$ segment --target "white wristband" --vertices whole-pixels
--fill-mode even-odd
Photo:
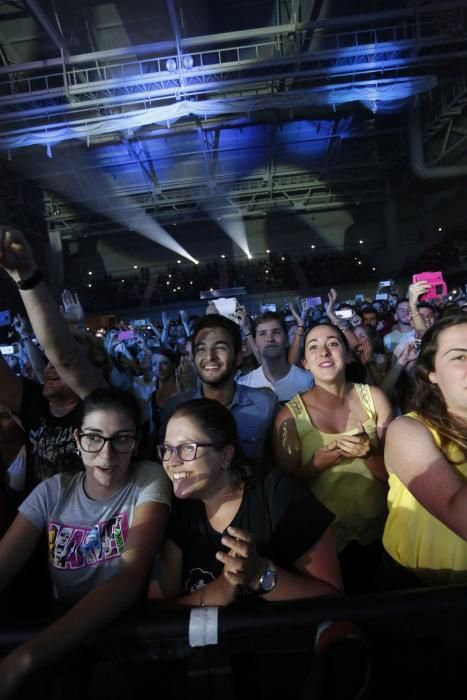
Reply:
[[[198,607],[191,609],[190,613],[189,630],[189,645],[192,647],[197,647],[209,645],[214,645],[218,643],[218,607]]]

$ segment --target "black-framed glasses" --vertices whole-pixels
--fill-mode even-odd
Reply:
[[[193,461],[197,456],[197,451],[198,447],[220,447],[214,443],[184,443],[174,446],[169,445],[164,443],[164,444],[157,445],[157,451],[161,462],[169,460],[173,453],[175,451],[179,459],[183,461]]]
[[[136,442],[136,437],[129,435],[115,435],[111,437],[107,437],[94,433],[78,433],[78,441],[81,448],[84,452],[96,453],[102,450],[104,446],[109,441],[113,450],[118,453],[129,453],[135,448]]]

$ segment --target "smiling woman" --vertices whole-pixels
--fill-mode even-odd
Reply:
[[[392,417],[390,405],[383,393],[375,387],[345,381],[347,341],[340,329],[331,324],[320,324],[309,329],[305,338],[305,353],[304,366],[314,375],[315,387],[302,394],[298,394],[282,408],[276,419],[274,438],[276,464],[304,479],[313,493],[336,517],[333,526],[338,552],[342,553],[349,544],[355,542],[365,546],[380,542],[386,515],[386,475],[382,455],[382,446],[386,429]],[[352,591],[354,584],[343,569],[345,585]],[[354,579],[356,567],[350,561],[349,572]]]
[[[190,606],[227,605],[243,595],[264,595],[266,600],[283,600],[333,594],[341,589],[340,573],[331,533],[328,528],[333,516],[310,495],[296,480],[282,472],[272,472],[264,479],[253,479],[239,449],[235,421],[230,412],[216,400],[196,399],[180,404],[169,421],[164,443],[159,446],[159,453],[165,469],[173,483],[176,499],[162,558],[160,587],[165,597],[178,599],[181,604]]]
[[[20,506],[20,513],[0,542],[0,589],[4,588],[26,561],[38,543],[42,533],[48,532],[49,568],[55,597],[60,606],[69,609],[63,616],[36,636],[16,649],[0,662],[0,679],[1,697],[8,697],[31,671],[62,654],[89,634],[105,625],[134,603],[142,593],[154,557],[162,540],[169,511],[170,485],[160,465],[148,462],[133,463],[132,458],[138,440],[139,408],[132,394],[111,388],[94,390],[84,401],[81,428],[74,433],[85,471],[78,474],[58,474],[40,484]]]

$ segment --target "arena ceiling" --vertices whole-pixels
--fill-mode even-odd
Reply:
[[[399,187],[416,167],[428,179],[432,168],[451,168],[451,174],[467,174],[466,62],[467,54],[467,1],[339,0],[134,0],[63,2],[56,0],[0,0],[0,152],[7,180],[31,179],[40,185],[49,235],[56,248],[62,239],[132,229],[180,253],[167,230],[171,224],[209,219],[231,222],[264,216],[272,211],[304,213],[385,199],[389,187]]]

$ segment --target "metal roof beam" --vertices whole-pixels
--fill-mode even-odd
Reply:
[[[69,53],[64,43],[62,37],[39,5],[36,0],[24,0],[24,1],[32,13],[51,39],[58,49],[67,57]]]

